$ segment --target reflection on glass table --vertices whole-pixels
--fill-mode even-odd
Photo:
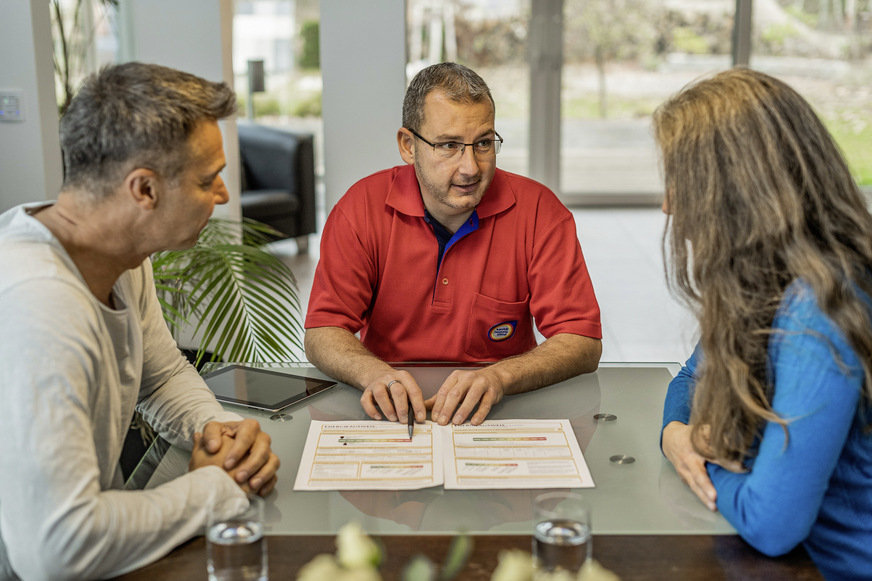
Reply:
[[[596,516],[592,524],[594,534],[731,534],[735,531],[719,514],[710,512],[683,483],[658,449],[662,407],[668,383],[680,367],[676,364],[602,364],[596,373],[581,376],[533,392],[505,397],[491,412],[487,419],[569,419],[596,485],[593,489],[579,489],[590,502]],[[335,534],[341,526],[355,519],[371,534],[396,534],[413,533],[452,534],[463,529],[473,534],[529,534],[533,521],[532,502],[542,490],[444,490],[441,486],[414,491],[293,491],[293,485],[311,420],[368,420],[360,405],[360,391],[341,383],[335,387],[277,413],[261,412],[227,404],[224,408],[258,420],[272,439],[272,447],[282,461],[277,488],[266,499],[267,534]],[[130,478],[130,486],[152,488],[187,470],[188,454],[177,448],[156,444]],[[448,364],[403,364],[399,367],[410,371],[428,398],[456,366]],[[309,364],[261,364],[257,366],[318,379],[326,377]],[[211,371],[225,364],[214,364]]]

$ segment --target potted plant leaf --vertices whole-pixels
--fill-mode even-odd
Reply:
[[[303,353],[301,311],[296,289],[296,281],[289,267],[264,247],[276,232],[267,225],[246,219],[241,222],[213,218],[202,232],[196,245],[189,249],[157,252],[152,258],[155,283],[165,318],[176,339],[187,326],[193,326],[193,334],[201,340],[196,355],[196,366],[206,360],[243,362],[300,361]]]
[[[301,361],[303,353],[301,311],[296,291],[296,281],[290,268],[264,247],[276,232],[269,226],[252,220],[234,221],[212,218],[202,232],[195,247],[183,250],[161,251],[151,257],[157,293],[165,319],[177,342],[181,333],[194,325],[193,335],[202,339],[196,350],[183,349],[198,369],[204,361],[264,362]],[[156,436],[154,431],[137,410],[134,416],[121,458],[122,468],[129,475]]]

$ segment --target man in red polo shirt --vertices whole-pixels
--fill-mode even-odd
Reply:
[[[417,421],[425,421],[427,408],[439,424],[463,423],[472,413],[471,422],[479,425],[503,395],[534,390],[596,369],[601,355],[600,313],[579,244],[573,217],[550,190],[535,181],[496,169],[496,156],[503,140],[494,129],[495,106],[487,85],[474,71],[454,63],[441,63],[422,70],[408,87],[403,106],[403,125],[397,135],[400,154],[407,165],[381,171],[356,183],[332,210],[325,226],[306,321],[305,349],[308,359],[327,375],[362,390],[361,404],[371,418],[406,422],[410,402]],[[418,361],[496,362],[474,370],[455,370],[434,396],[425,401],[412,375],[385,362]],[[546,340],[537,346],[532,320]]]

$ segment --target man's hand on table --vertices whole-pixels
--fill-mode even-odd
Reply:
[[[426,418],[426,407],[421,390],[410,373],[401,370],[391,369],[377,377],[364,388],[360,401],[365,412],[376,421],[382,419],[382,413],[388,420],[407,423],[409,402],[411,402],[416,421],[423,422]]]
[[[204,428],[202,435],[195,434],[195,453],[205,453],[211,457],[208,464],[218,465],[225,469],[243,489],[265,496],[272,490],[277,479],[276,473],[281,463],[270,447],[271,441],[270,436],[261,430],[258,422],[250,419],[233,422],[209,422]],[[196,455],[192,454],[192,465]]]
[[[425,403],[431,410],[431,419],[441,425],[445,425],[450,422],[454,424],[463,424],[478,404],[478,409],[471,418],[470,423],[477,426],[484,421],[491,408],[503,398],[504,388],[499,374],[491,368],[484,368],[475,370],[456,370],[451,373],[434,396],[428,399]]]
[[[691,440],[692,426],[676,421],[672,421],[663,429],[661,446],[665,456],[673,465],[681,478],[711,511],[717,510],[716,502],[717,494],[706,469],[706,459],[696,451]]]
[[[478,410],[470,420],[473,425],[481,424],[493,406],[502,399],[503,389],[498,372],[486,368],[474,370],[454,370],[434,396],[425,401],[421,391],[411,374],[405,371],[391,369],[368,384],[361,397],[361,403],[364,410],[374,420],[382,420],[382,414],[390,421],[407,422],[409,401],[412,405],[417,422],[426,420],[426,410],[432,409],[431,420],[442,425],[464,423],[478,404]]]

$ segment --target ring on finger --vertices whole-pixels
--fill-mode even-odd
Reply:
[[[392,380],[387,384],[386,389],[390,389],[390,388],[394,383],[398,383],[400,384],[402,383],[398,380]]]

